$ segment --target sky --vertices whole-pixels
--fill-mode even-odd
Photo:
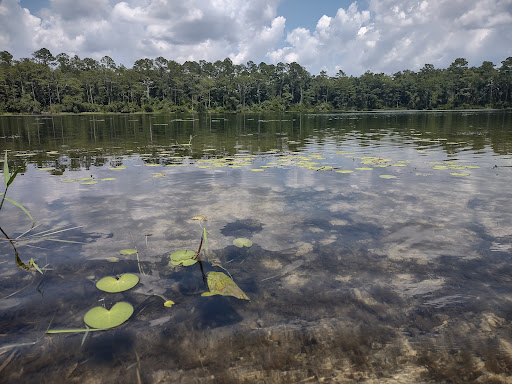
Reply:
[[[109,55],[116,63],[131,67],[137,59],[162,57],[179,62],[204,60],[212,62],[228,57],[236,64],[265,62],[271,64],[297,62],[315,76],[324,70],[333,77],[340,69],[348,75],[358,76],[367,71],[390,74],[405,70],[419,71],[426,63],[445,69],[457,58],[465,58],[471,66],[480,66],[483,61],[491,61],[499,68],[503,60],[512,56],[512,0],[293,0],[0,0],[0,51],[8,51],[17,59],[30,56],[38,49],[45,47],[54,55],[63,52],[71,56],[90,57],[97,60]]]

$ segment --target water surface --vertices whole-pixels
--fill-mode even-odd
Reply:
[[[35,260],[45,274],[17,269],[10,243],[1,241],[0,288],[1,360],[8,363],[0,371],[2,382],[87,382],[103,382],[114,375],[121,382],[319,382],[472,382],[506,382],[512,374],[512,267],[512,189],[512,112],[469,111],[461,112],[408,112],[317,115],[84,115],[0,118],[0,149],[9,151],[9,167],[26,164],[7,194],[30,210],[39,226],[16,243],[21,261]],[[198,264],[183,269],[169,266],[169,253],[181,249],[198,249],[203,227],[209,232],[205,271],[226,269],[251,301],[227,297],[200,297],[206,289]],[[83,328],[83,314],[96,305],[110,306],[124,300],[135,306],[134,315],[122,326],[105,332],[43,335],[51,321],[51,328]],[[101,277],[128,272],[138,274],[142,281],[130,291],[105,295],[94,286]],[[7,204],[0,213],[0,225],[12,239],[30,229],[30,220],[17,208]],[[28,236],[36,232],[62,230],[50,237],[78,243],[66,243]],[[119,250],[136,247],[144,274],[140,273],[136,257],[119,255]],[[232,244],[238,236],[252,239],[253,247],[239,249]],[[156,293],[177,303],[168,309]],[[191,220],[203,215],[208,221]]]

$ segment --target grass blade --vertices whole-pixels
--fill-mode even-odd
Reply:
[[[7,159],[7,151],[5,151],[4,164],[3,170],[4,176],[4,181],[6,188],[8,185],[8,184],[10,177],[9,169]]]
[[[19,166],[13,174],[12,174],[7,182],[6,186],[8,187],[14,180],[19,172],[21,171],[22,167],[21,165],[20,168]]]
[[[28,210],[19,203],[9,198],[5,197],[5,200],[16,206],[24,211],[28,216],[31,220],[34,225],[35,223],[35,221],[31,214],[28,211]]]
[[[47,330],[46,333],[49,334],[68,333],[75,333],[86,332],[97,331],[101,331],[109,329],[110,328],[89,328],[85,329],[63,329]]]

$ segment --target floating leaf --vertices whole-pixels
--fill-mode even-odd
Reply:
[[[126,166],[122,165],[121,166],[111,167],[108,169],[113,170],[122,170],[126,169]]]
[[[191,250],[180,250],[174,252],[170,255],[171,263],[172,265],[179,266],[177,265],[189,266],[194,264],[198,261],[195,258],[196,254],[197,253]]]
[[[120,259],[117,257],[110,257],[106,259],[107,261],[112,262],[118,262]]]
[[[122,255],[129,255],[137,253],[137,250],[135,249],[124,249],[119,252]]]
[[[45,167],[43,168],[39,168],[36,170],[41,171],[48,171],[55,170],[55,168],[53,167]]]
[[[241,299],[249,300],[249,298],[237,285],[231,278],[222,272],[210,272],[207,277],[207,282],[210,292],[206,292],[201,295],[204,296],[211,296],[215,295],[232,296]]]
[[[253,243],[252,241],[246,238],[238,238],[234,240],[233,239],[233,244],[238,247],[241,248],[245,246],[246,247],[251,247]]]
[[[194,220],[203,221],[207,221],[207,217],[205,216],[195,216],[191,219]]]
[[[69,179],[67,180],[62,180],[62,183],[68,183],[75,182],[78,180],[76,179]]]
[[[84,317],[84,320],[87,325],[93,328],[104,329],[112,328],[120,325],[130,318],[134,311],[134,309],[132,305],[126,302],[118,302],[109,310],[103,307],[95,307],[88,311]]]
[[[173,306],[175,304],[172,300],[168,300],[164,302],[164,306],[166,307],[170,307],[169,308]]]
[[[92,178],[90,177],[80,177],[82,178],[78,178],[74,180],[81,181],[88,180],[92,180]]]
[[[450,173],[450,175],[455,176],[463,177],[464,176],[468,176],[471,174],[467,173],[460,173],[452,172],[454,173]]]
[[[380,175],[379,177],[385,179],[393,179],[397,177],[393,175],[382,174],[384,175]]]
[[[138,276],[131,274],[127,273],[122,275],[118,278],[109,276],[101,279],[96,283],[96,287],[101,290],[106,292],[113,293],[122,292],[132,288],[137,284],[139,280]]]
[[[93,185],[98,183],[98,181],[89,181],[81,183],[83,185]]]
[[[336,171],[334,172],[346,174],[350,173],[354,173],[354,171],[352,170],[338,170],[340,171]]]
[[[116,180],[116,178],[102,178],[101,181],[111,181]]]
[[[369,171],[373,170],[373,168],[369,167],[359,167],[354,169],[358,170]]]

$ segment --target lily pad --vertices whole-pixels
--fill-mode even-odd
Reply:
[[[233,239],[233,244],[238,247],[241,248],[245,246],[246,247],[251,247],[253,243],[252,241],[246,238],[238,238],[234,240]]]
[[[122,255],[129,255],[137,253],[137,250],[135,249],[124,249],[119,252]]]
[[[171,300],[168,300],[164,302],[164,306],[166,307],[170,307],[169,308],[173,306],[176,303]]]
[[[138,283],[139,279],[137,275],[127,273],[122,275],[118,278],[109,276],[104,278],[100,280],[96,283],[96,287],[101,290],[106,292],[113,293],[122,292],[132,288]]]
[[[102,178],[101,181],[111,181],[116,180],[116,178]]]
[[[231,278],[222,272],[210,272],[207,277],[207,283],[210,291],[202,294],[202,296],[212,296],[214,295],[231,296],[241,299],[250,300],[248,296],[243,292]]]
[[[112,262],[118,262],[119,260],[119,258],[117,257],[110,257],[106,259],[107,261]]]
[[[452,172],[454,173],[450,173],[450,175],[454,176],[465,177],[463,176],[468,176],[471,174],[467,173],[462,173]]]
[[[132,305],[126,302],[118,302],[109,310],[103,307],[95,307],[88,311],[84,317],[85,323],[90,327],[98,329],[106,329],[115,327],[123,323],[130,318],[134,311],[134,309]]]
[[[180,250],[174,252],[170,255],[171,263],[172,265],[179,266],[177,265],[189,266],[194,264],[198,261],[195,258],[196,252],[195,252],[191,250]]]
[[[393,175],[383,174],[384,175],[380,175],[379,177],[385,179],[393,179],[397,177]]]

